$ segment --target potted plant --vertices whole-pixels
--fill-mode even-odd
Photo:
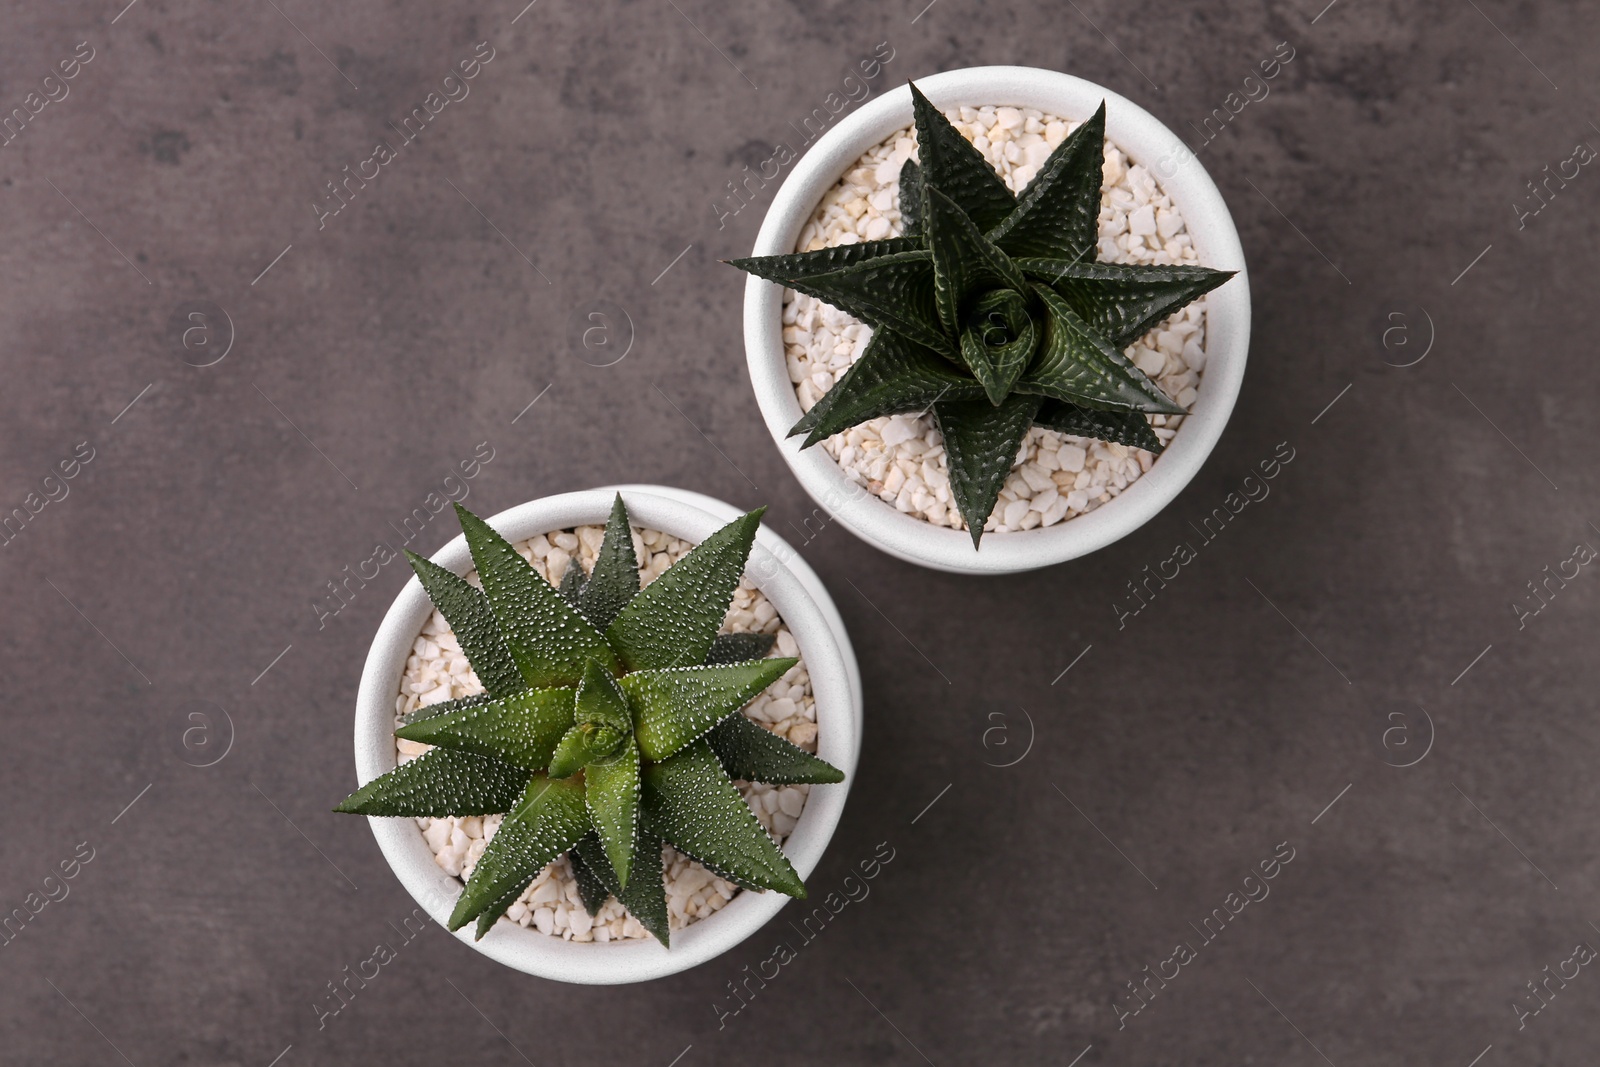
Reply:
[[[733,262],[748,273],[744,330],[750,373],[765,419],[786,460],[813,498],[854,533],[902,559],[950,571],[996,574],[1050,565],[1102,547],[1147,521],[1187,484],[1219,437],[1241,385],[1248,344],[1249,298],[1239,240],[1220,194],[1184,144],[1149,114],[1111,91],[1065,74],[1021,67],[984,67],[938,74],[880,97],[834,127],[801,159],[774,199],[750,258]]]
[[[417,575],[390,607],[369,654],[358,699],[355,754],[361,787],[336,810],[368,815],[385,857],[421,905],[463,940],[509,966],[554,979],[616,984],[670,974],[725,951],[760,927],[803,885],[837,823],[860,741],[860,682],[843,625],[816,576],[774,535],[759,526],[761,510],[732,516],[728,506],[697,495],[640,485],[535,500],[485,521],[456,506],[464,532],[431,560],[407,554]]]

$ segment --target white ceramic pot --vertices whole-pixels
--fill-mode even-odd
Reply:
[[[744,317],[748,367],[763,417],[786,462],[814,500],[853,533],[891,555],[932,568],[959,573],[996,574],[1034,569],[1079,557],[1123,537],[1153,517],[1189,483],[1221,435],[1242,384],[1250,330],[1249,288],[1240,241],[1225,203],[1207,173],[1180,139],[1147,111],[1109,89],[1064,73],[1029,67],[993,66],[957,70],[916,79],[917,87],[939,107],[1005,105],[1035,108],[1067,119],[1086,120],[1105,100],[1108,138],[1152,174],[1180,211],[1203,265],[1239,273],[1207,296],[1206,365],[1193,410],[1153,467],[1116,498],[1092,512],[1047,528],[985,535],[978,550],[966,531],[937,526],[899,512],[850,480],[822,446],[801,450],[801,438],[785,436],[802,412],[787,372],[781,332],[782,286],[750,276],[747,282]],[[790,253],[821,198],[866,150],[913,122],[909,87],[902,86],[861,107],[827,132],[797,163],[773,200],[752,252],[755,256]]]
[[[862,698],[859,671],[842,619],[814,571],[780,538],[764,525],[759,531],[745,572],[774,605],[796,640],[811,679],[817,714],[819,756],[844,772],[844,783],[814,787],[784,851],[802,879],[811,875],[837,825],[855,772],[862,731]],[[541,977],[584,984],[619,984],[657,978],[697,965],[734,947],[775,916],[790,898],[774,892],[741,892],[722,909],[674,934],[670,950],[652,939],[605,943],[576,943],[501,921],[480,941],[472,941],[472,923],[455,934],[459,940],[503,964]],[[621,490],[633,522],[697,544],[741,512],[703,495],[657,486],[629,485],[569,493],[528,502],[487,519],[491,526],[512,542],[576,525],[604,525],[617,492]],[[395,767],[394,712],[397,691],[412,644],[433,608],[416,578],[408,582],[386,614],[369,652],[359,688],[355,726],[355,756],[359,782],[363,784]],[[462,885],[439,868],[414,819],[373,817],[369,821],[384,856],[404,886],[435,921],[445,924]],[[458,535],[431,558],[454,573],[465,574],[473,566],[463,537]]]

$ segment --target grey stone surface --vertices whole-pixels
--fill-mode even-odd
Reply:
[[[645,1063],[957,1063],[1458,1065],[1592,1061],[1600,978],[1584,969],[1521,1026],[1512,1004],[1596,933],[1594,653],[1600,582],[1586,567],[1521,628],[1513,604],[1597,533],[1592,305],[1600,176],[1584,165],[1532,216],[1529,186],[1596,134],[1593,6],[1362,0],[1169,4],[784,4],[356,3],[3,4],[0,104],[9,113],[82,41],[94,56],[0,153],[1,505],[17,508],[82,441],[94,456],[0,552],[0,675],[6,683],[0,911],[22,908],[82,842],[94,857],[0,951],[0,1060],[21,1064]],[[843,825],[811,883],[822,896],[886,841],[894,861],[736,1015],[728,986],[768,958],[792,914],[724,959],[641,988],[579,989],[511,973],[428,928],[320,1030],[315,1004],[412,910],[362,822],[328,810],[352,786],[351,709],[367,641],[405,574],[394,564],[321,626],[315,604],[483,441],[494,450],[468,501],[490,512],[538,495],[624,480],[678,483],[746,506],[765,502],[782,533],[812,513],[761,426],[742,366],[739,275],[716,261],[748,249],[771,191],[719,227],[715,199],[882,40],[895,52],[874,90],[954,66],[1011,61],[1073,71],[1132,97],[1187,135],[1286,40],[1296,58],[1200,152],[1236,215],[1254,276],[1255,344],[1242,398],[1222,445],[1172,508],[1113,548],[1039,574],[982,582],[913,569],[830,527],[802,548],[836,593],[867,674],[866,750]],[[311,205],[484,40],[495,58],[324,228]],[[1283,442],[1294,460],[1125,627],[1113,607]],[[602,300],[632,321],[632,348],[619,364],[589,366],[576,337]],[[1212,942],[1195,929],[1284,841],[1294,858]],[[1128,987],[1183,943],[1196,955],[1136,1016]],[[218,319],[180,343],[194,300],[222,309],[234,336]],[[451,534],[441,519],[416,539],[429,552]]]

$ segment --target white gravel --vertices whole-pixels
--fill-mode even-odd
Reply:
[[[1025,530],[1066,521],[1111,501],[1158,459],[1148,451],[1035,429],[1029,432],[985,530],[995,532]],[[931,415],[873,419],[822,442],[847,476],[902,512],[941,526],[966,527],[952,501],[942,438]],[[1176,208],[1144,166],[1132,164],[1110,140],[1106,141],[1098,260],[1117,263],[1198,265],[1199,260]],[[907,127],[866,152],[824,197],[796,243],[797,252],[900,234],[898,175],[903,162],[917,156],[914,131]],[[783,332],[789,374],[802,409],[809,410],[862,353],[872,333],[869,326],[829,305],[791,290],[784,293]],[[1078,125],[1031,109],[962,107],[945,112],[958,129],[979,148],[1014,192],[1024,188],[1051,152]],[[1205,298],[1168,317],[1126,350],[1126,355],[1183,407],[1192,408],[1205,362]],[[1157,437],[1170,441],[1184,417],[1151,416]]]
[[[652,936],[612,897],[594,918],[585,911],[565,855],[539,875],[506,914],[513,922],[578,942],[603,942]],[[442,615],[436,610],[424,625],[407,662],[396,703],[396,727],[403,716],[421,707],[480,693],[484,691]],[[742,711],[745,715],[809,752],[816,752],[816,720],[809,678],[803,659]],[[671,928],[676,931],[721,909],[740,889],[667,845],[663,851],[670,865],[666,880]],[[482,817],[416,819],[441,869],[465,882],[501,821],[501,815]],[[556,585],[574,557],[587,571],[592,570],[605,527],[587,526],[539,536],[514,545],[542,576]],[[777,636],[771,655],[800,656],[797,643],[765,596],[745,579],[736,590],[722,632],[767,632]],[[809,787],[736,782],[748,805],[781,848],[804,808]],[[665,534],[635,527],[632,533],[642,581],[646,585],[694,546]],[[396,738],[398,761],[403,763],[427,751],[431,746]],[[476,571],[467,578],[478,585]]]

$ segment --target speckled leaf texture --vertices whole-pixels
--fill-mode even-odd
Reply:
[[[670,947],[670,924],[665,885],[666,866],[660,837],[640,829],[636,838],[634,850],[637,872],[625,888],[619,885],[597,836],[591,833],[578,843],[575,853],[611,896],[615,896],[633,917],[664,946]]]
[[[558,591],[571,607],[581,611],[580,597],[586,578],[582,567],[576,559],[569,559],[568,565],[557,587]]]
[[[1035,425],[1073,436],[1096,439],[1144,449],[1156,454],[1162,452],[1165,446],[1141,412],[1108,412],[1085,408],[1058,400],[1045,400],[1034,419]]]
[[[401,723],[408,724],[430,718],[442,716],[452,712],[489,703],[494,699],[489,693],[485,692],[432,705],[423,705],[401,716]],[[522,683],[518,674],[518,684]]]
[[[573,846],[589,829],[581,782],[553,780],[542,774],[534,776],[485,849],[452,912],[447,925],[454,932],[515,889],[527,885],[544,867]]]
[[[805,448],[859,423],[879,416],[923,411],[938,399],[976,399],[987,395],[982,385],[927,348],[888,330],[874,333],[862,355],[845,374],[789,431],[790,435],[806,432]]]
[[[611,893],[598,874],[582,857],[592,841],[594,848],[600,848],[597,836],[591,831],[569,851],[568,857],[584,908],[591,917],[596,916]]]
[[[634,843],[638,822],[640,787],[640,751],[633,738],[628,738],[620,751],[608,759],[589,763],[585,769],[585,798],[592,826],[600,838],[619,885],[625,888],[632,872]]]
[[[473,559],[508,648],[528,685],[539,689],[576,684],[587,661],[593,657],[609,667],[616,665],[615,657],[602,635],[523,559],[509,543],[482,520],[457,503],[456,508]]]
[[[1098,409],[1184,414],[1186,410],[1169,399],[1121,353],[1086,325],[1054,291],[1037,283],[1034,287],[1048,313],[1041,350],[1028,374],[1018,383],[1017,390]]]
[[[657,834],[716,873],[746,888],[771,889],[799,899],[807,894],[799,877],[734,787],[707,743],[699,740],[668,760],[645,767],[643,778],[643,809],[646,829]]]
[[[989,230],[1001,223],[1016,206],[1016,199],[983,156],[912,83],[911,88],[923,192],[933,188],[940,189],[961,208],[980,229]]]
[[[408,723],[396,730],[396,737],[490,757],[532,771],[546,767],[557,744],[573,723],[573,688],[555,689],[527,690],[514,696]]]
[[[1040,397],[1014,393],[997,408],[985,400],[936,404],[934,409],[938,424],[945,441],[953,498],[967,525],[976,547],[1015,457],[1041,403]]]
[[[429,598],[444,616],[485,691],[492,697],[507,696],[525,687],[524,679],[502,638],[499,625],[486,595],[462,578],[422,557],[407,551],[406,556]]]
[[[736,664],[639,671],[624,677],[620,683],[635,717],[635,737],[644,756],[653,761],[665,760],[740,708],[799,662],[795,658],[777,657]]]
[[[574,722],[608,726],[620,732],[630,732],[634,727],[633,714],[624,691],[613,675],[593,660],[586,665],[584,674],[576,693],[574,705]]]
[[[1114,349],[1121,351],[1174,311],[1180,309],[1226,282],[1233,274],[1202,267],[1180,265],[1153,267],[1103,263],[1083,263],[1057,259],[1026,258],[1015,261],[1027,276],[1052,288],[1090,328],[1101,334]]]
[[[607,629],[606,638],[629,671],[698,665],[705,659],[725,616],[765,509],[760,508],[741,516],[713,533],[654,580],[628,604]]]
[[[615,499],[594,568],[579,594],[577,603],[582,613],[597,630],[603,633],[615,617],[640,591],[639,575],[628,514],[619,493]]]
[[[954,499],[971,530],[975,547],[1026,426],[1018,427],[1016,415],[1032,406],[1039,414],[1034,425],[1160,452],[1159,440],[1144,416],[1186,414],[1124,356],[1122,350],[1167,316],[1225,282],[1232,274],[1200,267],[1096,263],[1106,120],[1105,104],[1054,149],[1024,191],[1015,197],[976,147],[912,85],[919,161],[905,161],[900,172],[901,237],[802,253],[733,261],[734,265],[824,301],[872,326],[874,335],[859,359],[790,430],[809,447],[872,418],[923,411],[931,404],[941,424],[953,426],[961,439],[947,442]],[[986,415],[972,403],[982,396],[993,410]]]
[[[609,757],[621,748],[625,735],[613,728],[589,723],[583,723],[575,726],[562,737],[549,761],[548,772],[551,777],[563,779],[574,775],[596,760]]]
[[[773,634],[754,632],[718,633],[704,661],[704,665],[720,665],[762,658],[771,650],[777,638]]]
[[[942,328],[938,308],[932,259],[928,251],[919,249],[871,258],[850,267],[829,272],[789,277],[782,284],[839,308],[877,328],[890,329],[948,356],[956,356],[957,348],[953,338]]]
[[[989,242],[970,218],[937,187],[930,185],[924,191],[925,227],[934,270],[936,307],[943,330],[952,335],[960,334],[965,324],[963,310],[974,297],[995,290],[1022,291],[1026,286],[1026,279],[1005,254]]]
[[[870,260],[905,252],[923,251],[924,247],[922,240],[909,236],[860,242],[850,245],[837,245],[806,252],[728,260],[731,265],[762,278],[793,288],[794,281],[834,273]]]
[[[1103,101],[1096,113],[1056,147],[1019,199],[1016,208],[987,235],[1009,255],[1055,257],[1070,261],[1092,260],[1098,245],[1100,194],[1103,178],[1105,128],[1105,106]]]
[[[732,778],[771,784],[825,784],[842,782],[844,773],[741,714],[727,717],[707,734],[707,741],[727,774]]]
[[[530,777],[529,771],[473,753],[437,748],[399,766],[365,784],[333,809],[338,812],[375,816],[432,817],[486,815],[508,811],[522,793]]]
[[[534,872],[524,881],[517,883],[477,916],[473,940],[481,940],[537,876],[539,872]]]
[[[659,836],[641,830],[635,845],[636,862],[639,866],[639,872],[626,887],[615,894],[627,910],[664,946],[670,947],[670,922],[665,883],[666,865],[663,856],[663,841]]]

